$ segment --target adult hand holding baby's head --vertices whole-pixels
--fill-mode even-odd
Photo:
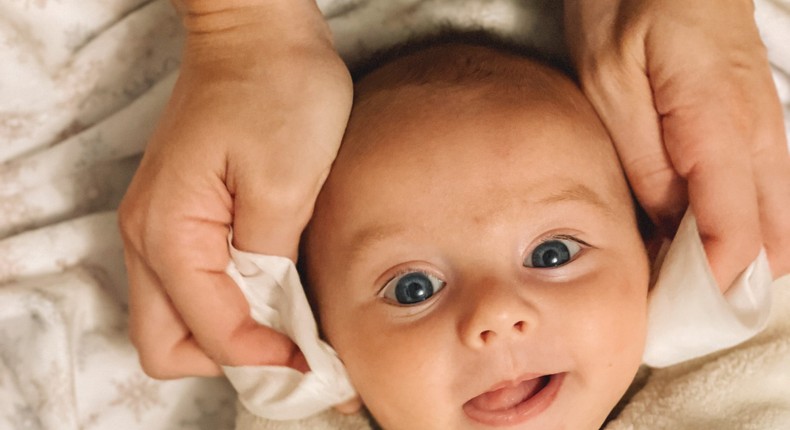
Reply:
[[[331,35],[313,0],[274,1],[240,0],[232,1],[179,1],[187,32],[181,74],[159,124],[148,145],[140,167],[119,210],[130,283],[130,331],[146,374],[161,378],[220,374],[219,365],[276,364],[307,370],[307,365],[297,347],[286,336],[254,323],[242,293],[224,271],[230,259],[227,242],[230,226],[234,227],[234,245],[242,250],[296,258],[299,236],[311,216],[313,204],[338,149],[351,106],[352,85],[347,69],[332,46]]]
[[[790,273],[790,164],[781,111],[766,55],[754,21],[752,1],[744,0],[671,1],[629,0],[603,2],[591,0],[567,0],[566,5],[566,32],[583,88],[610,131],[635,194],[654,222],[668,232],[674,232],[688,203],[694,211],[711,268],[722,290],[728,287],[757,255],[761,245],[765,247],[775,276]]]

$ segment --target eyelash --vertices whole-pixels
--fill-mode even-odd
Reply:
[[[523,265],[527,268],[533,268],[526,265],[527,259],[543,244],[556,240],[565,240],[572,241],[580,245],[580,250],[568,262],[556,267],[548,268],[534,268],[540,270],[555,269],[569,264],[574,261],[582,255],[586,249],[593,248],[593,246],[575,236],[567,234],[553,234],[555,235],[548,236],[541,239],[526,252],[523,261],[524,261]]]
[[[531,248],[531,252],[540,245],[549,241],[556,240],[570,240],[575,242],[586,247],[593,247],[590,244],[572,235],[566,234],[555,234],[557,235],[552,235],[544,238],[539,241],[536,245]]]
[[[385,280],[380,287],[377,292],[377,296],[381,297],[384,290],[389,283],[398,278],[404,276],[408,274],[417,273],[442,279],[436,274],[426,270],[410,267],[406,267],[399,270]]]

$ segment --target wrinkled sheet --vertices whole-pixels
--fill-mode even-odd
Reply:
[[[224,379],[193,378],[164,382],[149,379],[141,370],[127,334],[127,285],[115,211],[173,82],[182,40],[180,22],[167,1],[112,0],[13,0],[0,2],[0,429],[233,429],[235,394]]]

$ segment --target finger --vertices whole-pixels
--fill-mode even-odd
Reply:
[[[309,219],[312,209],[314,197],[305,195],[298,203],[299,196],[286,196],[282,200],[289,200],[294,203],[275,202],[278,197],[260,195],[260,191],[251,191],[248,186],[241,186],[234,200],[233,243],[236,249],[268,255],[284,256],[296,262],[298,251],[298,245],[301,233]],[[255,183],[254,179],[247,180]],[[280,209],[272,211],[275,207]]]
[[[743,105],[739,105],[740,98],[725,92],[720,80],[713,89],[710,83],[695,82],[694,89],[685,87],[673,88],[669,85],[658,89],[664,93],[657,94],[657,108],[663,113],[662,122],[664,140],[672,161],[679,174],[687,180],[690,205],[695,215],[700,234],[712,272],[720,288],[725,291],[734,280],[757,256],[761,243],[757,197],[752,166],[742,124],[737,119],[742,117]],[[683,101],[674,98],[683,93]]]
[[[613,60],[602,65],[603,72],[582,80],[584,90],[600,115],[612,138],[625,173],[637,199],[654,224],[658,226],[666,236],[672,237],[688,205],[685,181],[677,174],[666,151],[661,133],[660,120],[653,104],[652,88],[643,68],[638,64],[622,64]]]
[[[315,201],[321,187],[329,172],[329,156],[321,157],[328,162],[323,165],[315,162],[307,164],[307,155],[295,154],[286,158],[292,162],[284,162],[282,156],[274,158],[269,154],[245,154],[243,159],[235,158],[234,168],[228,172],[229,189],[234,191],[233,210],[234,245],[237,249],[269,255],[283,256],[296,261],[301,233],[311,217]],[[314,137],[296,136],[305,141],[316,141]],[[308,148],[301,151],[321,152],[322,148]],[[299,163],[300,158],[306,163]]]
[[[766,100],[761,104],[760,115],[755,126],[756,132],[752,140],[752,160],[760,212],[760,223],[763,241],[774,278],[790,273],[790,200],[790,161],[781,108],[772,80],[767,76],[761,83],[762,87],[754,88],[760,94],[765,94]]]
[[[164,292],[159,281],[156,277],[135,252],[127,250],[125,257],[130,285],[129,293],[130,337],[138,351],[142,368],[149,376],[160,379],[169,379],[190,376],[217,376],[221,374],[220,367],[209,358],[195,341]]]
[[[760,211],[760,220],[763,242],[774,278],[777,278],[790,273],[790,216],[787,215],[790,211],[790,156],[780,151],[767,151],[755,159],[756,181]],[[775,156],[769,156],[768,152],[776,152]]]
[[[249,305],[238,287],[224,271],[230,259],[227,244],[228,229],[226,225],[198,220],[179,222],[177,226],[171,226],[166,246],[160,247],[157,253],[161,267],[156,268],[165,289],[172,300],[175,307],[191,330],[198,343],[212,360],[223,365],[290,365],[299,350],[288,337],[269,328],[259,325],[251,318]]]

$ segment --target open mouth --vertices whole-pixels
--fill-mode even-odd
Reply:
[[[553,401],[563,381],[564,373],[537,377],[516,382],[481,394],[466,402],[463,406],[464,411],[469,418],[482,424],[493,426],[508,426],[522,423],[539,414],[547,408]]]

